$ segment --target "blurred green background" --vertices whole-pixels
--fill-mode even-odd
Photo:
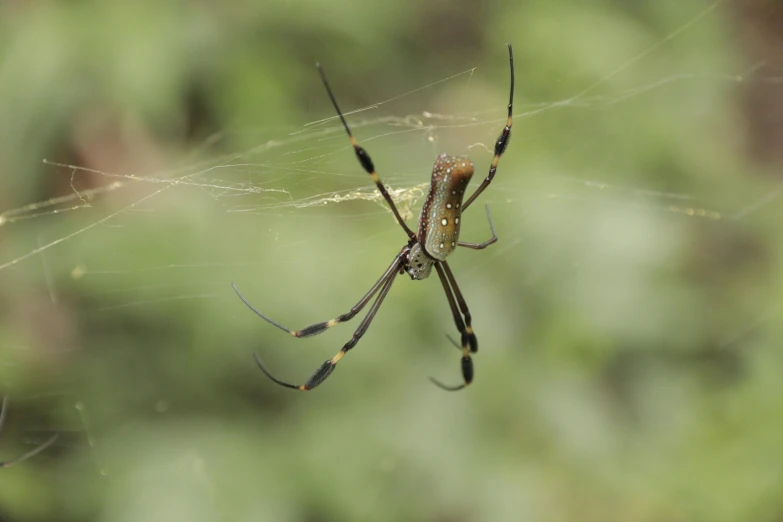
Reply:
[[[783,161],[783,5],[777,0],[596,2],[543,1],[249,2],[242,0],[174,2],[0,1],[0,392],[10,398],[8,421],[0,435],[0,459],[11,459],[57,433],[57,444],[33,459],[0,472],[0,520],[36,521],[397,520],[457,521],[771,521],[783,518],[783,331],[780,321],[783,269],[780,169]],[[483,252],[461,249],[449,260],[471,309],[480,344],[474,386],[455,395],[433,388],[426,376],[459,383],[459,354],[446,340],[454,325],[437,277],[419,283],[400,276],[370,330],[325,384],[307,395],[275,386],[252,363],[255,350],[281,379],[299,383],[349,339],[360,318],[311,339],[295,340],[255,317],[231,291],[232,280],[259,309],[293,329],[345,313],[379,276],[406,240],[355,159],[313,66],[322,61],[344,111],[353,129],[414,223],[437,154],[470,154],[482,179],[504,119],[509,77],[505,42],[514,43],[517,77],[514,135],[492,186],[464,217],[462,240],[479,242],[490,237],[482,206],[490,204],[500,241]]]

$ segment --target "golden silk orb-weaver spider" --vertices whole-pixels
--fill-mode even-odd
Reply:
[[[0,461],[0,468],[8,468],[35,456],[43,451],[53,444],[57,439],[59,435],[55,434],[46,441],[31,450],[12,460],[6,461]],[[2,431],[7,412],[8,402],[7,397],[3,396],[2,399],[2,403],[0,406],[0,431]]]
[[[360,146],[350,130],[334,96],[321,66],[316,64],[323,83],[353,147],[359,163],[372,178],[402,228],[408,236],[408,241],[376,283],[348,312],[336,318],[294,331],[267,317],[248,302],[232,282],[232,287],[247,307],[267,322],[297,338],[304,338],[320,334],[332,327],[353,318],[377,295],[367,314],[351,338],[336,355],[322,364],[303,385],[293,385],[274,377],[254,353],[256,363],[266,376],[278,385],[303,391],[311,390],[323,382],[334,370],[337,364],[358,342],[367,330],[397,276],[406,272],[414,281],[428,278],[434,266],[443,286],[457,328],[461,335],[461,365],[463,384],[448,387],[431,377],[432,382],[444,389],[452,391],[463,389],[472,382],[474,374],[471,354],[477,352],[478,344],[471,325],[471,314],[446,259],[458,246],[480,250],[496,242],[497,238],[488,208],[487,216],[493,237],[480,244],[459,241],[461,216],[493,180],[501,157],[507,148],[511,134],[514,90],[514,71],[512,45],[508,44],[510,72],[510,91],[506,124],[495,143],[494,154],[487,177],[463,204],[464,193],[474,172],[474,164],[466,157],[453,157],[443,154],[438,157],[433,169],[430,188],[419,217],[417,232],[412,231],[404,221],[377,173],[369,154]]]

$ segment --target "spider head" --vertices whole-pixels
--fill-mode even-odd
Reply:
[[[412,280],[419,280],[426,279],[430,275],[434,261],[434,260],[427,255],[422,247],[419,243],[415,243],[410,249],[407,261],[405,268]]]

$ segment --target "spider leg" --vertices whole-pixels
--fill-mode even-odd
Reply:
[[[498,241],[497,235],[496,235],[494,227],[489,208],[489,204],[485,206],[491,232],[492,232],[492,237],[488,240],[484,242],[479,244],[459,241],[458,246],[464,247],[476,250],[481,250],[492,244]]]
[[[470,205],[486,188],[491,182],[495,175],[500,158],[505,151],[510,139],[512,124],[513,98],[514,92],[514,70],[512,46],[509,42],[508,46],[511,78],[507,122],[505,127],[496,141],[494,149],[494,156],[487,176],[478,188],[468,199],[463,205],[463,213]]]
[[[460,345],[451,335],[447,334],[445,334],[446,338],[450,341],[451,344],[459,350],[461,350],[461,346]]]
[[[460,310],[464,317],[466,333],[467,333],[471,353],[477,352],[478,348],[477,339],[473,331],[471,323],[472,318],[466,302],[459,288],[447,261],[441,262],[443,269],[453,291]]]
[[[303,385],[294,385],[278,379],[272,375],[265,367],[257,354],[254,354],[256,362],[259,367],[267,377],[277,384],[285,387],[302,391],[307,391],[313,389],[324,381],[333,371],[338,363],[345,355],[350,350],[357,344],[368,328],[389,291],[398,274],[395,269],[385,282],[378,296],[365,317],[351,338],[334,357],[325,361],[308,379]]]
[[[353,318],[357,313],[361,311],[377,292],[390,276],[394,272],[399,269],[403,255],[402,252],[395,257],[393,262],[385,272],[371,288],[348,312],[328,321],[317,323],[298,330],[292,330],[268,317],[255,308],[240,292],[233,281],[231,284],[234,290],[245,305],[257,315],[269,323],[295,337],[300,338],[315,336],[340,323],[345,322]]]
[[[410,229],[402,218],[396,206],[375,170],[374,164],[365,149],[360,146],[350,130],[327,81],[325,74],[320,63],[316,64],[322,80],[335,109],[349,137],[351,144],[354,148],[357,159],[363,168],[372,178],[378,189],[388,204],[398,222],[410,239],[415,238],[415,233]]]
[[[431,377],[431,381],[440,388],[450,391],[458,391],[469,385],[473,379],[474,371],[471,354],[477,352],[477,341],[470,325],[470,314],[458,289],[455,282],[451,283],[454,279],[446,262],[435,263],[435,267],[445,291],[457,328],[461,335],[461,348],[462,352],[461,367],[464,381],[461,385],[448,386]],[[456,294],[459,305],[455,299],[454,294]],[[466,316],[464,322],[461,314]],[[451,292],[453,287],[455,291]]]
[[[10,461],[0,462],[0,468],[9,468],[34,456],[43,451],[53,444],[57,439],[59,435],[55,434],[42,444],[14,459]],[[5,421],[7,411],[7,406],[8,402],[7,397],[4,396],[2,400],[2,406],[0,406],[0,429],[1,431]]]

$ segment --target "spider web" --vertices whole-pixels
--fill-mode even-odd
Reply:
[[[229,281],[235,281],[249,299],[285,325],[299,327],[343,313],[360,297],[406,241],[382,197],[356,162],[344,132],[313,72],[311,119],[291,128],[225,129],[183,152],[162,150],[140,139],[137,159],[97,153],[93,134],[76,146],[81,163],[44,158],[42,169],[56,179],[61,193],[0,211],[0,273],[12,295],[27,296],[18,304],[18,317],[41,317],[51,326],[40,332],[13,331],[0,337],[0,360],[11,399],[23,411],[0,436],[21,438],[23,448],[42,442],[53,432],[63,433],[59,453],[85,452],[92,474],[105,478],[122,464],[102,444],[115,448],[146,423],[170,423],[182,414],[183,392],[163,381],[187,382],[187,360],[201,372],[211,364],[228,374],[252,363],[245,349],[225,348],[216,363],[215,346],[248,346],[237,341],[263,335],[262,353],[276,350],[275,331],[256,321],[231,292]],[[783,89],[783,71],[765,62],[754,63],[697,51],[725,6],[718,1],[688,12],[665,36],[612,55],[620,58],[597,64],[577,78],[561,78],[570,92],[552,97],[538,82],[530,51],[518,45],[513,138],[493,183],[479,200],[490,207],[501,242],[480,253],[459,252],[452,264],[472,310],[483,347],[495,346],[495,360],[479,361],[481,376],[515,377],[502,369],[502,356],[521,364],[516,339],[533,339],[535,317],[558,306],[578,310],[572,321],[590,323],[595,339],[560,339],[564,345],[597,343],[600,336],[616,336],[622,343],[661,344],[676,352],[705,332],[683,327],[681,293],[666,276],[693,238],[708,238],[692,247],[714,261],[728,255],[709,238],[741,236],[749,229],[774,229],[783,189],[764,166],[744,159],[746,130],[738,125],[737,93],[758,86]],[[481,180],[491,161],[494,140],[504,124],[508,81],[503,47],[479,66],[418,82],[405,91],[355,109],[341,92],[351,79],[329,75],[355,137],[369,152],[403,217],[412,225],[427,191],[432,160],[440,153],[471,155]],[[453,352],[393,352],[391,338],[413,345],[416,336],[398,333],[425,311],[430,345],[453,325],[436,281],[418,288],[399,281],[375,324],[373,356],[360,363],[351,352],[352,370],[339,372],[344,383],[371,383],[362,371],[406,357],[420,357],[421,365],[440,372],[455,370]],[[748,305],[712,336],[719,347],[732,348],[777,317],[778,305],[774,293]],[[118,377],[74,369],[79,361],[104,360],[97,352],[113,339],[121,340],[107,352],[132,367],[133,380],[122,393],[106,383]],[[177,313],[170,330],[161,327],[161,343],[188,341],[164,354],[135,344],[133,330],[148,319]],[[286,375],[304,375],[323,354],[312,347],[283,349],[267,356]],[[465,215],[461,239],[478,242],[488,239],[490,229],[481,211]],[[548,398],[552,425],[571,423],[561,416],[574,412],[565,384]],[[600,421],[583,420],[594,445],[610,444]],[[640,296],[648,299],[647,319],[621,315]],[[331,355],[347,332],[313,343]],[[204,453],[177,452],[199,471]],[[544,289],[553,296],[536,300],[539,311],[524,301]],[[601,359],[604,355],[588,347],[575,358]],[[565,435],[562,443],[576,452],[584,442]],[[220,409],[207,392],[198,399],[211,411]],[[504,296],[504,281],[529,292]],[[249,369],[247,381],[260,388],[269,385]],[[525,363],[546,365],[549,356],[528,357]],[[226,325],[189,326],[212,317]],[[103,385],[112,390],[111,398],[95,399]],[[237,143],[254,143],[240,152],[225,152]],[[542,383],[526,372],[532,383],[519,393]],[[381,466],[391,472],[398,460]]]

